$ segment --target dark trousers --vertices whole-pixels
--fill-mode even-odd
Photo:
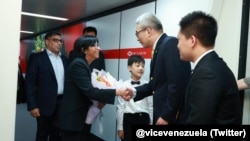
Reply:
[[[105,141],[100,138],[96,136],[90,132],[91,130],[91,124],[86,124],[85,123],[84,128],[83,130],[79,132],[75,132],[62,130],[62,135],[61,139],[63,139],[60,141]]]
[[[36,141],[60,141],[60,134],[59,130],[54,124],[54,116],[45,116],[41,115],[41,116],[37,118],[37,126]]]
[[[123,119],[123,124],[124,136],[124,140],[122,141],[132,141],[132,126],[135,125],[149,125],[150,123],[150,118],[148,113],[136,113],[132,114],[128,113],[125,113]]]
[[[81,132],[74,132],[62,130],[62,132],[61,130],[62,134],[61,141],[87,141],[87,139],[86,139],[83,131]]]
[[[58,109],[61,103],[62,95],[61,95],[57,97],[57,107],[55,113],[53,115],[49,116],[39,115],[41,116],[37,118],[37,126],[36,141],[61,141],[61,133],[57,125],[58,125]]]

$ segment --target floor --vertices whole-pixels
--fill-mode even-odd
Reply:
[[[16,109],[16,116],[15,137],[15,141],[35,141],[36,127],[36,119],[30,116],[29,112],[27,110],[27,105],[25,104],[17,104]],[[92,141],[103,141],[103,140],[92,134],[91,135],[90,137]]]
[[[27,110],[27,105],[25,104],[17,104],[16,109],[16,116],[15,133],[15,141],[35,141],[36,127],[36,119],[30,116],[29,112]]]

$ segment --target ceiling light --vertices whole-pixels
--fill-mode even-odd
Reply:
[[[25,12],[21,12],[22,15],[24,15],[38,17],[50,19],[63,21],[67,21],[69,19],[64,18],[51,16],[38,14],[31,13]]]
[[[29,31],[21,31],[23,30],[19,31],[22,33],[33,34],[35,32]]]

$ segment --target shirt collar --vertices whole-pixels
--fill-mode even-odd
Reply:
[[[215,50],[213,49],[211,49],[205,52],[200,56],[198,58],[194,63],[193,68],[194,69],[198,63],[204,56],[213,51]]]
[[[46,47],[46,51],[49,57],[50,56],[52,55],[57,56],[55,54],[48,49]],[[58,56],[61,56],[61,52],[59,52]]]
[[[156,45],[160,38],[164,33],[162,33],[156,40],[154,43],[153,48],[154,50],[156,47]]]

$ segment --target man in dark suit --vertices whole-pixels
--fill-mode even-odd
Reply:
[[[56,32],[51,32],[46,34],[45,39],[46,48],[43,52],[35,53],[30,56],[26,75],[25,80],[26,91],[28,111],[29,109],[31,116],[37,119],[37,126],[36,141],[47,141],[49,138],[49,141],[59,141],[59,130],[54,126],[56,117],[57,110],[60,103],[61,98],[63,94],[64,86],[64,73],[66,72],[67,64],[67,60],[66,56],[62,55],[60,51],[63,41],[60,33]]]
[[[217,23],[215,19],[211,16],[203,12],[199,11],[195,11],[188,14],[181,19],[180,24],[180,29],[178,35],[179,42],[178,47],[180,51],[180,55],[181,59],[186,61],[190,61],[194,63],[194,69],[187,88],[182,109],[180,113],[179,122],[182,124],[219,124],[223,125],[228,124],[241,124],[242,112],[240,101],[240,96],[238,92],[238,88],[236,82],[235,76],[225,62],[218,55],[213,49],[214,48],[217,32]]]
[[[153,95],[153,123],[157,125],[163,125],[174,124],[176,119],[182,98],[185,92],[186,86],[188,82],[191,70],[190,62],[184,62],[180,60],[179,53],[177,47],[178,40],[174,37],[171,37],[163,33],[163,29],[162,25],[160,21],[154,14],[150,13],[146,13],[137,18],[136,23],[136,32],[137,40],[141,43],[143,47],[153,47],[154,52],[153,57],[151,61],[150,68],[150,78],[149,83],[135,88],[136,96],[134,100],[138,100],[150,95]]]

